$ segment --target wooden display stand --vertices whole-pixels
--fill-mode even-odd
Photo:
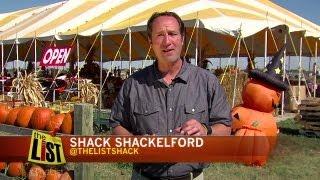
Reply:
[[[74,109],[74,134],[77,135],[91,136],[94,134],[93,129],[93,105],[91,104],[81,103],[83,104],[75,104]],[[84,180],[89,179],[94,179],[94,167],[92,164],[86,163],[74,163],[74,179]],[[31,135],[33,130],[33,129],[14,126],[5,124],[0,124],[0,132],[4,132],[8,134],[15,135]],[[9,177],[4,175],[0,173],[0,179],[14,179],[16,178]],[[57,136],[63,136],[67,134],[59,134],[58,132]],[[46,131],[42,131],[47,133],[49,133]]]
[[[306,99],[301,101],[301,104],[299,105],[300,115],[301,119],[300,120],[304,127],[305,132],[312,133],[318,136],[320,135],[320,98],[308,98]]]

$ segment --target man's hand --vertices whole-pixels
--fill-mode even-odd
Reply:
[[[190,135],[194,136],[207,135],[207,131],[203,126],[201,123],[194,119],[190,119],[182,124],[181,127],[176,128],[175,131],[180,134],[183,135]]]

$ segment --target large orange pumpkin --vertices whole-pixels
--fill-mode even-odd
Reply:
[[[36,109],[33,113],[31,117],[30,122],[31,127],[35,129],[44,130],[48,121],[50,121],[53,116],[55,115],[53,111],[51,109],[43,107],[38,107],[40,108],[36,108]]]
[[[264,112],[271,113],[274,111],[274,110],[278,105],[280,101],[281,93],[280,91],[273,87],[260,81],[253,79],[251,79],[251,80],[247,82],[242,92],[242,98],[244,107],[248,107],[248,108]]]
[[[242,129],[243,126],[250,126],[254,125],[256,129],[260,130],[265,133],[268,138],[270,143],[270,147],[273,148],[276,142],[276,139],[278,131],[275,118],[271,113],[267,113],[261,112],[247,108],[240,106],[238,106],[232,109],[232,119],[233,117],[232,126],[232,132],[236,132],[237,130]]]
[[[6,121],[5,123],[10,125],[14,125],[17,119],[17,116],[21,109],[21,108],[18,107],[16,108],[11,109],[7,116]]]
[[[36,108],[37,107],[29,106],[25,106],[24,108],[23,106],[17,115],[17,117],[16,124],[21,127],[28,127],[29,125],[30,120],[33,113]]]
[[[247,165],[254,165],[261,166],[265,164],[266,164],[270,150],[270,145],[267,137],[265,133],[251,126],[243,126],[243,128],[238,130],[234,135],[240,137],[238,146],[237,147],[236,161],[239,162],[243,163]]]
[[[46,130],[51,131],[59,130],[61,125],[62,125],[63,119],[64,121],[65,114],[56,114],[56,115],[52,117],[50,121],[48,121],[46,126]]]
[[[65,172],[61,175],[60,180],[72,180],[72,177],[68,171]]]
[[[0,104],[0,124],[5,122],[6,120],[6,118],[8,114],[10,109],[8,105],[4,104]]]
[[[56,170],[52,169],[50,169],[47,171],[46,180],[59,180],[61,176],[61,173]]]
[[[69,134],[73,134],[74,120],[74,112],[72,111],[73,112],[66,113],[62,123],[61,128],[62,133]]]
[[[28,180],[45,180],[46,176],[46,174],[42,167],[41,167],[37,165],[33,165],[30,169],[28,175]]]
[[[3,172],[7,166],[7,163],[5,162],[0,162],[0,172]]]
[[[10,164],[9,162],[7,174],[10,176],[14,177],[23,176],[23,177],[26,176],[26,171],[24,165],[24,163],[20,162],[11,162]]]

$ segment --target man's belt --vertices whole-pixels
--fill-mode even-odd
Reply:
[[[193,171],[190,173],[186,174],[186,175],[171,177],[155,177],[151,175],[144,172],[135,170],[137,173],[147,178],[154,180],[190,180],[191,178],[193,179],[198,177],[203,171],[201,170],[197,170]],[[192,173],[192,176],[191,174]]]

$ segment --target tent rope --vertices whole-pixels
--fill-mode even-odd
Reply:
[[[308,49],[312,57],[314,56],[309,43],[308,39],[304,36],[304,38],[306,42]]]
[[[191,42],[195,29],[196,29],[197,21],[196,21],[193,27],[193,28],[190,38],[188,42],[184,56],[184,60],[188,52]]]
[[[297,100],[297,98],[295,94],[293,93],[293,89],[291,85],[290,80],[286,72],[283,72],[286,78],[289,85],[289,88],[292,95],[297,105],[298,104],[299,104]],[[269,27],[268,29],[270,30],[271,36],[273,40],[273,42],[275,46],[277,51],[278,51],[278,49],[273,33]],[[297,54],[296,49],[291,36],[290,32],[288,33],[292,44],[295,52],[297,56]]]
[[[34,43],[35,39],[36,38],[33,38],[31,43],[26,54],[24,58],[24,61],[23,62],[25,63],[29,54],[30,51],[33,43]]]
[[[145,64],[145,62],[148,58],[149,56],[150,58],[149,54],[151,50],[152,46],[150,44],[148,50],[148,51],[143,61],[143,65],[142,68],[146,67],[145,66],[144,62]]]
[[[7,63],[10,57],[12,52],[15,45],[15,43],[13,43],[9,52],[8,57],[7,57],[5,62],[4,65],[4,67]],[[4,55],[4,52],[3,53]]]
[[[249,58],[251,68],[254,69],[255,68],[253,64],[253,59],[252,61],[251,56],[249,52],[245,41],[244,38],[241,38],[243,42],[246,52]]]
[[[305,84],[309,97],[311,97],[310,89],[309,88],[305,77],[304,70],[302,72],[303,80],[305,83]]]
[[[224,72],[220,81],[220,83],[221,85],[223,81],[227,70],[228,68],[233,54],[238,41],[240,41],[239,37],[240,39],[240,33],[239,33],[234,44],[230,55],[228,61],[226,68],[225,67]]]
[[[111,63],[111,65],[107,72],[107,74],[103,82],[102,86],[103,88],[105,84],[108,77],[111,72],[112,69],[114,65],[114,61],[115,61],[118,55],[119,53],[120,55],[120,51],[123,45],[124,41],[125,40],[128,33],[129,33],[129,29],[128,27],[127,31],[124,36],[116,53]]]
[[[279,50],[276,42],[272,31],[271,28],[268,27],[269,32],[270,31],[273,42],[275,46],[277,52]]]

